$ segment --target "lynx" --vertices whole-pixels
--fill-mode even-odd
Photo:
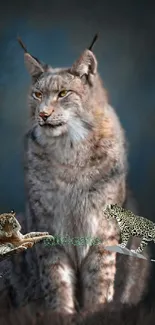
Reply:
[[[126,148],[126,141],[123,128],[115,111],[110,105],[97,68],[97,60],[93,52],[87,49],[82,54],[78,60],[69,68],[54,68],[41,62],[25,51],[25,63],[31,77],[31,84],[29,94],[29,110],[30,114],[27,132],[25,136],[25,183],[27,202],[27,232],[34,228],[38,231],[49,231],[53,236],[66,237],[86,237],[97,238],[107,246],[113,245],[118,243],[120,235],[115,224],[112,220],[110,227],[103,213],[103,207],[108,204],[116,204],[123,206],[126,198],[127,155]],[[81,245],[57,245],[49,247],[35,247],[38,264],[42,290],[44,294],[46,306],[57,312],[62,311],[69,313],[75,313],[77,305],[85,310],[114,299],[115,289],[114,283],[116,272],[116,253],[104,251],[103,245],[94,245],[89,244]],[[132,279],[126,287],[126,293],[123,297],[125,303],[131,300],[130,288],[136,285],[137,273],[142,267],[141,263],[147,264],[139,260],[130,275]],[[144,289],[144,285],[139,284],[139,291],[133,298],[134,302],[139,300]],[[131,260],[132,266],[135,261]]]

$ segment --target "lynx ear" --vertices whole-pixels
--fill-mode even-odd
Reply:
[[[94,78],[97,72],[97,61],[93,53],[89,50],[85,50],[83,54],[80,57],[73,65],[71,69],[71,73],[72,73],[79,76],[81,78],[84,76],[86,76],[88,81],[92,84],[93,84]]]
[[[33,78],[34,78],[43,73],[44,71],[44,69],[40,62],[35,58],[30,55],[29,53],[25,53],[24,56],[25,64],[27,68],[28,71]]]

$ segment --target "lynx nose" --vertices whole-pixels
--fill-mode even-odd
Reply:
[[[50,115],[54,112],[54,108],[52,107],[47,111],[41,111],[39,114],[39,116],[44,120],[42,121],[46,121],[49,116],[52,116]]]

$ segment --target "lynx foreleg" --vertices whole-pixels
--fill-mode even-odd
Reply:
[[[91,247],[90,251],[87,256],[83,262],[81,271],[82,287],[83,287],[82,304],[84,309],[94,308],[96,306],[112,300],[114,293],[114,280],[116,268],[115,266],[116,260],[116,254],[111,252],[105,251],[102,245],[97,247]]]

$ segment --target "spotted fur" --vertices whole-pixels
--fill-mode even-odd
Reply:
[[[115,218],[118,223],[121,233],[121,237],[122,243],[119,245],[124,248],[127,244],[131,236],[139,237],[142,239],[139,247],[135,250],[134,251],[138,253],[139,253],[143,252],[143,249],[147,246],[150,241],[153,241],[155,244],[155,223],[143,217],[135,215],[129,210],[127,210],[119,206],[115,205],[108,205],[105,211],[105,213],[108,219]]]
[[[23,235],[20,231],[21,229],[21,226],[15,216],[15,213],[5,213],[0,215],[0,255],[9,255],[8,253],[15,251],[18,252],[33,246],[33,244],[40,241],[41,240],[46,238],[52,240],[50,239],[54,238],[47,233],[33,232]]]

